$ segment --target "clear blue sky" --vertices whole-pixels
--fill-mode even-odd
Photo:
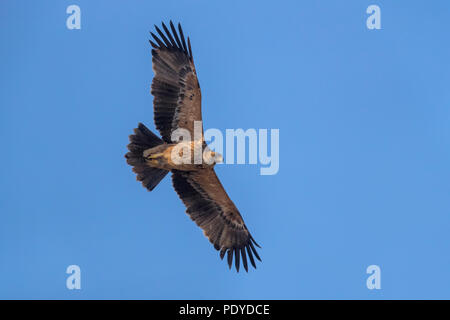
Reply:
[[[211,1],[115,1],[57,0],[53,1],[0,1],[1,68],[0,77],[0,178],[0,298],[20,298],[229,299],[270,299],[337,298],[341,299],[450,298],[450,78],[450,1],[232,1]],[[171,19],[182,24],[186,35],[190,35],[203,96],[204,128],[280,128],[280,172],[273,176],[260,176],[258,165],[233,165],[216,168],[228,193],[239,208],[256,240],[261,244],[262,263],[248,273],[231,271],[189,217],[167,178],[150,194],[139,184],[123,158],[130,133],[140,120],[154,130],[152,103],[149,87],[152,79],[150,47],[147,41],[154,24]],[[66,268],[73,263],[82,269],[82,290],[66,290]],[[66,29],[66,8],[73,3],[81,6],[81,30]],[[382,30],[366,29],[366,8],[371,4],[380,5]],[[381,290],[366,289],[366,268],[373,263],[381,267]]]

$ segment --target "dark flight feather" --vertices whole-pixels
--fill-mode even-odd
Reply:
[[[178,27],[179,31],[181,40],[183,45],[183,49],[186,54],[188,53],[186,44],[184,35],[182,29],[181,25],[179,22]]]
[[[162,33],[160,29],[155,25],[155,28],[157,32],[164,42],[167,49],[168,48],[172,48],[172,45],[171,44],[164,34],[165,33]]]
[[[179,49],[180,48],[181,50],[182,46],[180,40],[179,40],[177,32],[171,20],[170,22],[170,26],[173,34],[177,43]]]
[[[177,46],[177,45],[170,32],[164,23],[162,23],[163,28],[170,41],[173,48]]]
[[[247,253],[250,259],[250,261],[253,267],[256,269],[256,265],[254,260],[252,252],[248,245],[246,247]]]
[[[244,269],[245,269],[247,273],[248,271],[248,266],[247,259],[245,251],[245,246],[244,248],[240,248],[240,251],[242,258]]]
[[[231,248],[229,249],[228,250],[228,256],[227,256],[229,269],[231,269],[233,258],[233,249]]]

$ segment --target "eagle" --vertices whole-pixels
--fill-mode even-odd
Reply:
[[[250,233],[239,211],[226,192],[215,172],[214,165],[222,161],[222,156],[210,150],[204,140],[202,126],[200,136],[195,140],[195,122],[202,121],[201,106],[201,91],[194,63],[189,36],[186,42],[180,22],[177,30],[171,20],[170,29],[162,22],[162,30],[155,24],[155,29],[159,37],[150,31],[153,41],[149,40],[152,47],[152,65],[154,76],[151,86],[151,93],[154,97],[153,101],[155,126],[160,133],[161,139],[140,122],[129,137],[128,151],[124,157],[141,183],[147,190],[152,191],[167,174],[171,171],[173,187],[186,207],[186,214],[202,229],[204,234],[219,252],[222,261],[226,253],[229,267],[231,270],[234,258],[236,271],[239,272],[241,258],[244,269],[248,272],[248,260],[256,270],[255,258],[261,261],[255,246],[260,248]],[[174,132],[185,129],[193,139],[186,141],[174,138]],[[192,161],[195,153],[199,148],[204,156],[200,157],[201,161]]]

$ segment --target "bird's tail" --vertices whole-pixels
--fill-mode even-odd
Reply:
[[[139,123],[137,128],[134,129],[134,134],[129,136],[130,142],[127,147],[129,151],[125,156],[129,165],[133,166],[133,170],[137,175],[137,180],[142,182],[143,186],[152,191],[166,175],[168,171],[148,166],[143,155],[144,151],[148,149],[164,143],[161,139],[149,130],[146,126],[141,123]]]

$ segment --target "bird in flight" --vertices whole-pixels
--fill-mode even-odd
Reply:
[[[158,36],[151,32],[154,41],[150,40],[152,51],[152,64],[154,75],[151,87],[151,93],[154,97],[154,119],[156,128],[160,132],[162,139],[153,133],[141,122],[129,137],[128,152],[125,156],[137,178],[149,192],[153,190],[170,170],[172,174],[173,187],[186,207],[186,212],[195,223],[202,229],[204,234],[219,252],[222,260],[226,253],[228,265],[231,270],[234,256],[236,270],[239,272],[241,258],[244,269],[248,271],[248,257],[252,266],[256,268],[254,257],[261,261],[255,247],[259,247],[248,230],[239,211],[226,193],[214,170],[214,165],[222,160],[222,156],[209,150],[204,140],[202,126],[200,130],[200,137],[195,139],[196,122],[202,121],[201,108],[201,92],[194,64],[189,36],[186,41],[180,23],[177,30],[171,20],[170,29],[162,22],[163,31],[155,25]],[[187,141],[177,139],[173,134],[179,130],[185,130],[192,139]],[[199,161],[195,161],[194,157],[199,147],[202,154]]]

